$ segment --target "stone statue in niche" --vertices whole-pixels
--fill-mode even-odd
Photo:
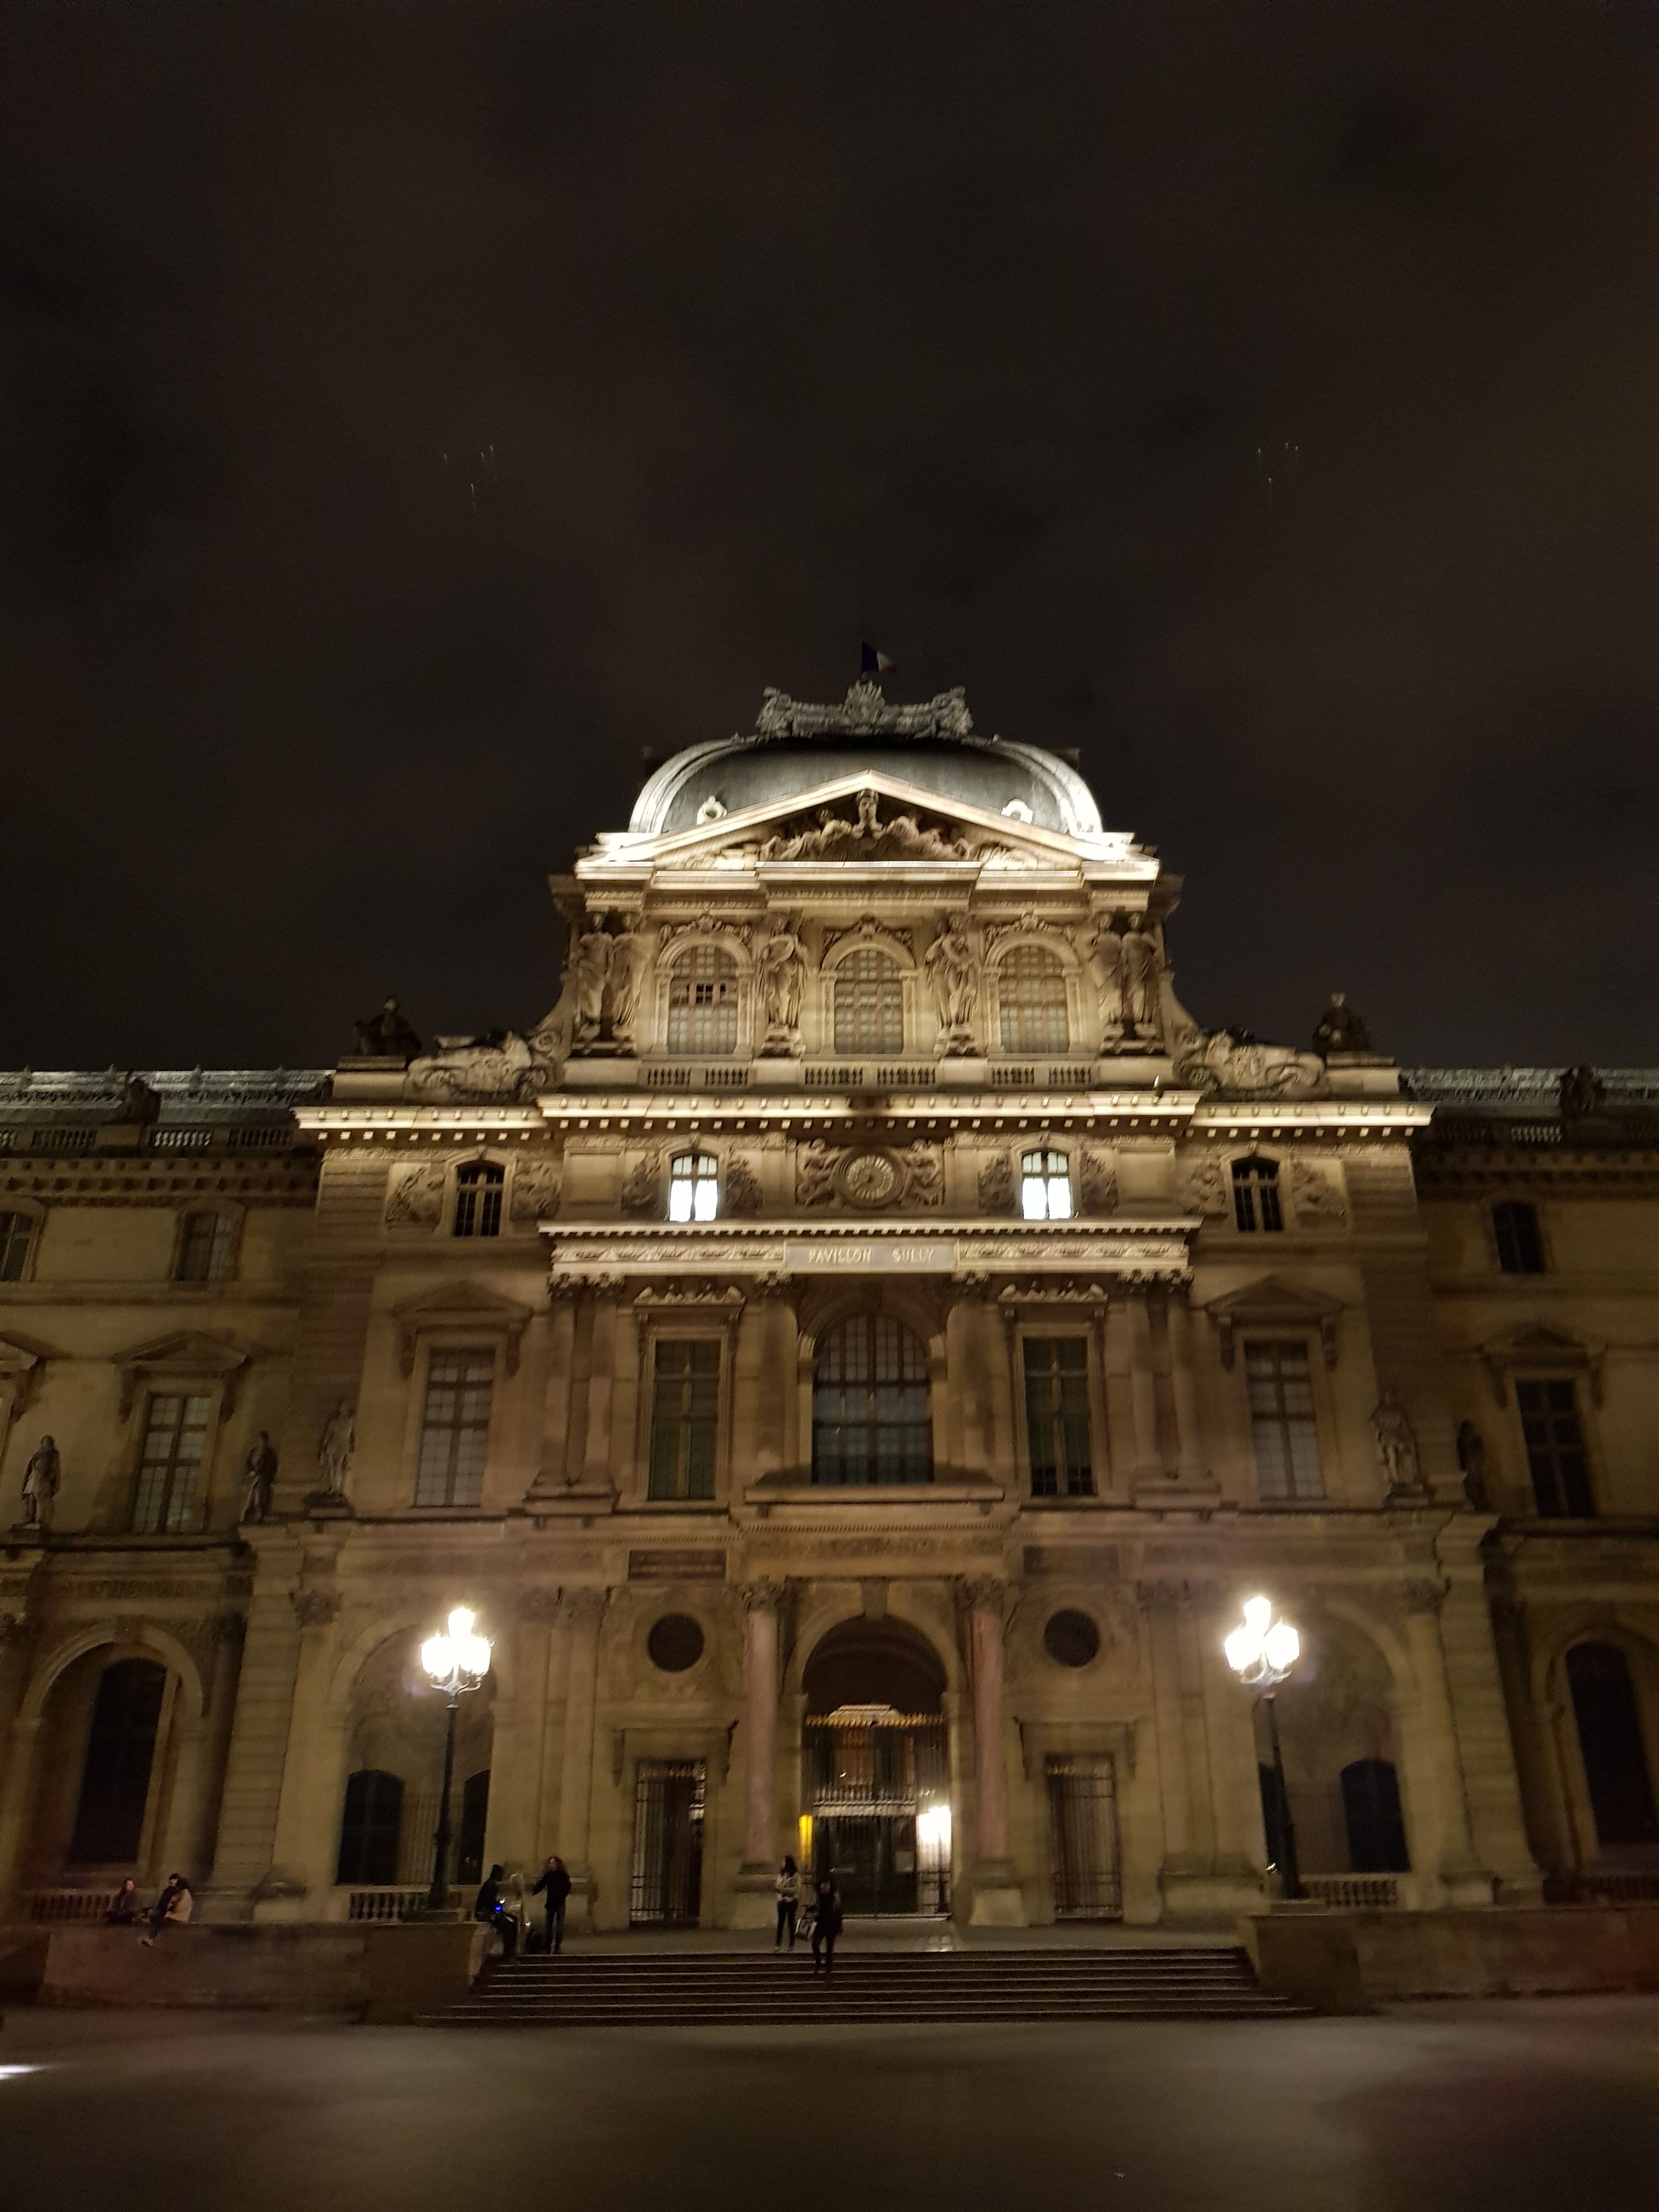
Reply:
[[[1145,916],[1133,915],[1121,945],[1122,1002],[1126,1020],[1143,1040],[1156,1036],[1161,1026],[1158,985],[1160,962],[1156,939],[1146,925]]]
[[[422,1042],[404,1016],[396,996],[388,996],[376,1012],[356,1021],[358,1051],[364,1057],[398,1058],[405,1066],[421,1053]]]
[[[342,1398],[324,1424],[319,1442],[318,1463],[321,1491],[326,1497],[344,1500],[350,1462],[355,1449],[355,1413],[349,1400]]]
[[[597,924],[583,931],[574,940],[571,964],[575,1009],[574,1048],[578,1051],[590,1050],[600,1037],[606,985],[609,980],[613,939]]]
[[[1000,1153],[981,1164],[978,1176],[978,1196],[981,1212],[990,1215],[1007,1215],[1014,1212],[1017,1186],[1012,1159],[1006,1153]]]
[[[1346,1004],[1345,994],[1333,991],[1313,1034],[1314,1050],[1327,1058],[1332,1052],[1370,1054],[1373,1049],[1366,1023]]]
[[[1392,1499],[1410,1499],[1425,1497],[1414,1429],[1400,1395],[1391,1386],[1384,1391],[1370,1418],[1378,1456],[1387,1477],[1388,1496]]]
[[[261,1429],[244,1461],[244,1492],[240,1519],[243,1524],[264,1522],[270,1516],[278,1461],[268,1431]]]
[[[1123,1008],[1121,943],[1108,920],[1103,920],[1093,938],[1089,956],[1089,969],[1099,1000],[1103,1048],[1119,1042],[1123,1032]]]
[[[788,1053],[798,1048],[799,1019],[805,972],[805,960],[799,938],[787,924],[779,920],[758,947],[757,960],[761,993],[767,1022],[764,1051],[774,1054]]]
[[[608,973],[612,1040],[620,1051],[631,1052],[634,1046],[634,1030],[642,979],[650,949],[645,933],[636,924],[631,924],[611,941]]]
[[[1085,1216],[1098,1217],[1114,1214],[1118,1208],[1118,1189],[1115,1169],[1111,1160],[1097,1152],[1085,1151],[1082,1156],[1079,1184],[1080,1209]]]
[[[729,1218],[750,1218],[759,1214],[762,1202],[761,1186],[750,1164],[742,1158],[733,1158],[727,1162],[723,1182],[722,1210]]]
[[[61,1485],[61,1458],[53,1436],[43,1433],[35,1452],[27,1464],[22,1486],[22,1525],[46,1533],[50,1527],[54,1504]]]
[[[1486,1449],[1482,1436],[1473,1422],[1466,1419],[1461,1423],[1456,1434],[1456,1453],[1462,1476],[1466,1500],[1473,1510],[1482,1513],[1491,1510],[1486,1470]]]
[[[939,1029],[939,1050],[945,1056],[971,1055],[976,1049],[971,1025],[979,986],[979,963],[963,925],[955,918],[949,919],[925,955],[924,966],[934,995]]]

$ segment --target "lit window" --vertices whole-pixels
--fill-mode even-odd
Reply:
[[[896,963],[878,950],[866,945],[848,954],[836,969],[834,993],[835,1045],[837,1051],[897,1053],[903,1050],[902,981]]]
[[[1070,1219],[1073,1212],[1068,1162],[1064,1154],[1050,1151],[1036,1151],[1022,1155],[1021,1203],[1023,1217],[1028,1219]]]
[[[1516,1380],[1516,1392],[1537,1510],[1541,1517],[1589,1518],[1594,1514],[1587,1455],[1574,1384],[1569,1380]]]
[[[1024,1367],[1032,1494],[1037,1497],[1085,1497],[1093,1495],[1086,1339],[1076,1336],[1054,1339],[1026,1339],[1024,1345]]]
[[[206,1395],[155,1395],[149,1399],[132,1524],[135,1532],[148,1534],[182,1531],[197,1526],[197,1495],[209,1421],[210,1401]]]
[[[691,948],[673,967],[670,985],[667,1047],[670,1052],[721,1054],[732,1053],[737,1042],[737,971],[731,956],[714,945]]]
[[[1492,1218],[1500,1269],[1506,1273],[1537,1274],[1545,1272],[1543,1249],[1536,1208],[1526,1202],[1499,1202],[1492,1206]]]
[[[720,1346],[713,1338],[659,1341],[655,1346],[649,1468],[648,1493],[653,1499],[708,1499],[714,1497],[719,1402]]]
[[[0,1212],[0,1281],[11,1282],[21,1280],[25,1273],[35,1218],[25,1212]]]
[[[709,1221],[718,1218],[718,1162],[710,1155],[696,1153],[676,1156],[672,1162],[669,1195],[669,1219],[678,1222]]]
[[[175,1267],[175,1279],[183,1282],[204,1282],[222,1279],[229,1273],[235,1224],[228,1215],[213,1212],[199,1212],[185,1216]]]
[[[1252,1437],[1260,1494],[1265,1498],[1293,1499],[1318,1498],[1323,1492],[1309,1355],[1305,1345],[1293,1342],[1251,1342],[1245,1346],[1245,1365]]]
[[[476,1506],[481,1502],[493,1388],[494,1358],[488,1352],[434,1352],[428,1365],[415,1501],[418,1506]]]
[[[456,1237],[494,1237],[500,1234],[505,1173],[501,1165],[476,1162],[463,1165],[458,1171],[455,1209],[453,1232]]]
[[[1024,945],[1012,950],[999,964],[997,976],[1001,1048],[1005,1053],[1063,1053],[1070,1048],[1064,973],[1057,956],[1039,945]]]
[[[1236,1223],[1241,1232],[1277,1232],[1283,1229],[1283,1218],[1278,1183],[1278,1165],[1272,1160],[1253,1158],[1236,1161],[1231,1168]]]

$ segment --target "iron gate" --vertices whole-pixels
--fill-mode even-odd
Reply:
[[[630,1912],[632,1924],[695,1926],[699,1921],[706,1764],[702,1760],[641,1760],[637,1768]]]
[[[1115,1919],[1121,1916],[1115,1770],[1112,1759],[1105,1755],[1052,1754],[1046,1764],[1053,1845],[1055,1919]]]
[[[811,1859],[815,1877],[833,1869],[845,1912],[855,1915],[941,1916],[950,1909],[949,1758],[945,1724],[926,1716],[903,1716],[886,1707],[844,1707],[808,1721],[803,1729],[804,1811],[811,1818]]]

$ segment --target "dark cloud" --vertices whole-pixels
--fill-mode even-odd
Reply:
[[[1295,1037],[1339,984],[1402,1057],[1449,1060],[1655,1060],[1652,228],[1646,15],[1619,5],[879,5],[212,4],[46,9],[0,6],[0,640],[6,674],[5,1000],[0,1056],[10,1065],[304,1061],[333,1056],[355,1012],[394,987],[428,1030],[533,1018],[554,993],[556,938],[543,877],[630,805],[641,756],[747,725],[763,682],[838,694],[868,633],[896,653],[905,696],[963,682],[981,726],[1082,750],[1109,819],[1154,842],[1188,883],[1177,943],[1182,992],[1200,1018]]]

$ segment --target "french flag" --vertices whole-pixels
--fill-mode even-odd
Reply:
[[[897,672],[897,664],[866,640],[861,641],[860,672],[866,675],[877,675]]]

